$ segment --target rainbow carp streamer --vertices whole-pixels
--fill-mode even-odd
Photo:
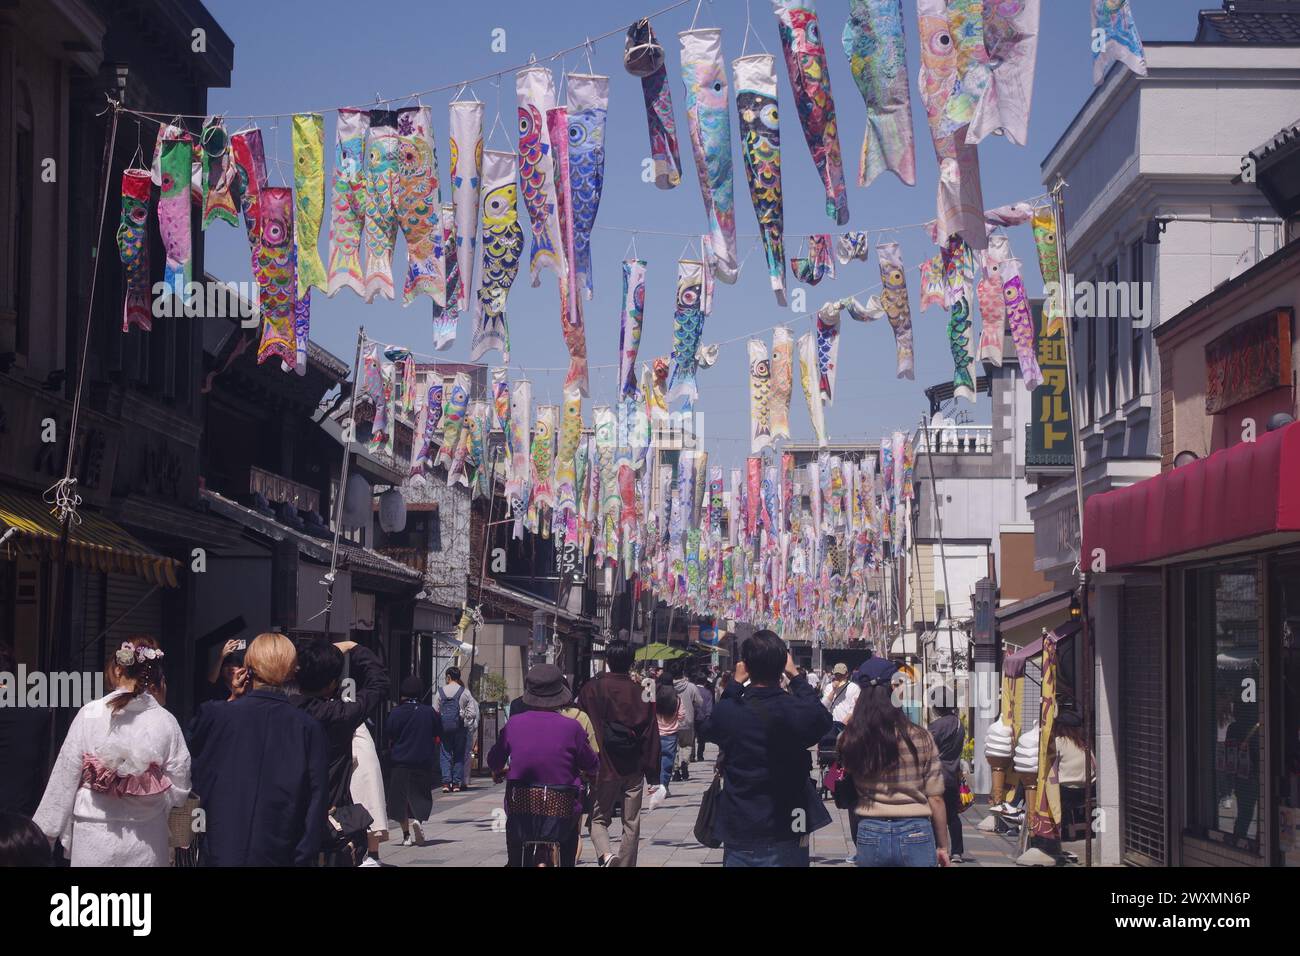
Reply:
[[[829,73],[817,15],[812,0],[772,0],[800,123],[825,190],[827,215],[839,226],[848,223],[849,215],[836,116]]]
[[[858,186],[868,186],[885,171],[892,171],[905,185],[916,185],[915,147],[911,119],[911,101],[901,0],[852,0],[842,39],[851,71],[867,107],[867,123],[862,146]]]
[[[685,88],[688,126],[709,229],[708,237],[713,275],[722,282],[735,283],[739,273],[736,246],[734,201],[734,174],[732,158],[727,79],[722,54],[721,31],[715,28],[686,31],[680,34],[682,75]]]
[[[733,68],[742,152],[751,198],[766,256],[771,285],[778,304],[783,307],[787,304],[785,288],[784,219],[781,174],[781,146],[777,104],[777,84],[774,55],[759,54],[739,58],[733,61]]]

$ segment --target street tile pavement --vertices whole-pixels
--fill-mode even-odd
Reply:
[[[504,784],[492,784],[489,777],[474,778],[470,790],[454,794],[435,793],[433,811],[424,827],[424,844],[403,848],[400,826],[390,820],[390,841],[381,844],[380,859],[383,864],[406,867],[448,866],[463,867],[500,867],[506,864],[505,836],[500,826]],[[721,867],[723,850],[704,847],[694,839],[693,830],[701,799],[712,778],[716,748],[709,746],[704,761],[691,764],[689,781],[670,785],[670,796],[656,810],[643,809],[638,867]],[[978,803],[962,815],[967,862],[958,868],[1013,865],[1017,849],[1015,837],[978,831],[977,826],[988,811]],[[828,803],[833,822],[810,836],[812,865],[845,868],[853,866],[847,814]],[[588,833],[584,830],[579,866],[595,866],[595,852]],[[616,844],[621,834],[617,819],[610,830]]]

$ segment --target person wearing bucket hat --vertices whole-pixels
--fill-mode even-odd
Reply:
[[[554,664],[538,664],[525,675],[524,703],[530,708],[507,721],[486,759],[496,781],[506,778],[506,833],[509,866],[524,866],[525,848],[535,844],[558,847],[551,861],[558,866],[575,866],[580,832],[581,801],[576,798],[582,775],[595,774],[600,762],[581,723],[559,712],[574,700],[563,673]]]

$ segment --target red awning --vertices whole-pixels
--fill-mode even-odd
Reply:
[[[1103,549],[1106,570],[1160,562],[1178,556],[1271,534],[1300,532],[1300,423],[1294,423],[1248,443],[1244,442],[1203,459],[1126,487],[1091,497],[1085,503],[1083,561],[1091,568],[1096,550]]]

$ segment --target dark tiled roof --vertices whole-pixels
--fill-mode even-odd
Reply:
[[[1294,149],[1300,141],[1300,120],[1295,124],[1283,129],[1266,142],[1250,151],[1249,156],[1257,161],[1265,159],[1280,152]]]
[[[1300,3],[1295,0],[1225,0],[1222,9],[1200,11],[1196,43],[1250,44],[1279,46],[1300,45]]]

